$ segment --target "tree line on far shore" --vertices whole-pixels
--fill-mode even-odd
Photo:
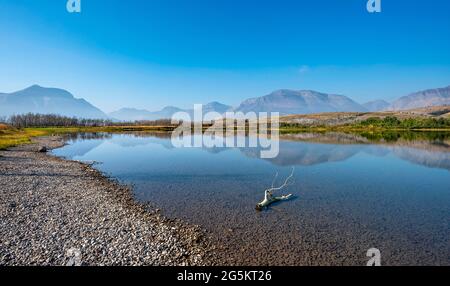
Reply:
[[[176,127],[183,123],[181,121],[177,124],[172,124],[170,119],[166,119],[150,121],[118,122],[106,119],[86,119],[56,115],[27,113],[22,115],[14,115],[8,118],[0,117],[0,123],[4,123],[17,128],[42,127],[103,127],[126,126],[148,126],[171,127]],[[450,128],[450,118],[415,118],[399,119],[394,116],[389,116],[384,118],[374,117],[352,124],[350,126],[367,128],[374,127],[389,129],[428,129]],[[300,128],[305,126],[297,123],[285,123],[280,123],[280,128]]]
[[[166,119],[151,121],[118,122],[107,119],[86,119],[71,117],[49,114],[41,114],[27,113],[29,114],[15,115],[8,118],[0,118],[0,122],[3,122],[17,128],[44,127],[92,127],[137,126],[172,126],[171,120]]]
[[[112,127],[135,126],[143,126],[166,127],[175,128],[183,124],[183,121],[181,120],[174,124],[172,123],[171,119],[148,120],[130,121],[129,122],[123,121],[115,121],[108,119],[86,119],[50,114],[41,114],[29,113],[27,114],[15,115],[8,117],[0,117],[0,123],[7,124],[16,128],[63,127]],[[213,122],[212,120],[207,122],[203,122],[204,126],[212,126]],[[248,126],[249,121],[245,119],[245,125]],[[238,121],[233,119],[235,127]]]

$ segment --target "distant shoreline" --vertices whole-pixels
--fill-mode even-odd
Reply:
[[[341,112],[283,116],[279,117],[279,127],[275,129],[269,126],[269,130],[277,130],[282,134],[306,132],[334,132],[378,134],[386,132],[450,132],[450,110],[448,106],[433,107],[402,111],[368,112]],[[23,144],[30,143],[32,138],[43,136],[61,135],[84,132],[88,133],[101,132],[115,133],[132,132],[172,132],[180,125],[172,124],[170,120],[163,120],[150,122],[114,123],[110,125],[88,126],[81,126],[77,124],[78,120],[74,120],[75,125],[70,124],[57,127],[51,124],[53,118],[48,118],[47,124],[38,126],[31,124],[30,126],[14,127],[0,123],[0,150]],[[246,130],[250,127],[248,122],[237,121],[234,126],[235,130]],[[212,124],[204,124],[201,131],[222,129],[214,129]],[[60,117],[61,121],[71,121],[71,118]],[[30,117],[35,116],[31,113]]]
[[[175,128],[164,127],[166,128],[150,126],[118,126],[114,127],[52,127],[30,128],[17,129],[13,128],[9,128],[5,130],[0,130],[0,151],[6,149],[24,144],[31,144],[34,138],[45,136],[60,136],[69,134],[84,133],[113,133],[144,132],[149,132],[153,133],[158,132],[165,133],[174,131]],[[450,133],[450,128],[425,128],[415,129],[393,128],[368,127],[364,128],[353,126],[312,126],[310,127],[282,127],[277,129],[281,135],[300,133],[319,133],[336,132],[358,134],[364,134],[381,137],[385,134],[394,133],[408,133],[408,132],[425,134],[429,133],[438,132]],[[206,131],[208,128],[204,127],[202,131]]]

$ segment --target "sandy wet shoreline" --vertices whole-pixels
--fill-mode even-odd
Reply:
[[[170,220],[161,216],[157,210],[136,203],[129,188],[105,177],[98,171],[83,163],[61,159],[38,151],[43,147],[50,149],[61,147],[66,143],[62,137],[44,137],[35,139],[33,144],[16,147],[6,151],[0,151],[0,265],[66,265],[80,262],[85,265],[211,265],[214,248],[198,226],[187,225],[177,220]]]

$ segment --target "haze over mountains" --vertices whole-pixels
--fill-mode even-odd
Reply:
[[[23,90],[8,94],[0,93],[0,116],[8,117],[17,114],[31,113],[52,114],[56,114],[70,117],[74,117],[94,119],[107,119],[108,117],[104,112],[92,105],[84,99],[77,99],[70,93],[62,89],[52,88],[46,88],[36,85],[30,87]]]
[[[203,113],[212,112],[223,114],[228,111],[243,112],[278,112],[282,115],[299,114],[307,114],[329,112],[359,112],[392,110],[394,111],[433,106],[450,105],[450,86],[443,88],[431,89],[414,93],[400,98],[391,103],[381,100],[360,104],[343,95],[329,94],[308,90],[302,90],[298,91],[282,89],[265,96],[245,100],[236,108],[217,102],[212,102],[203,106]],[[0,92],[0,116],[7,117],[16,114],[32,113],[49,114],[57,114],[72,117],[95,119],[107,119],[121,121],[137,121],[146,120],[169,119],[178,112],[186,112],[192,117],[193,109],[182,109],[177,107],[169,106],[159,111],[150,111],[142,109],[126,108],[107,114],[83,99],[77,99],[70,93],[64,90],[55,88],[46,88],[35,85],[20,91],[8,94]]]
[[[374,100],[376,101],[371,101],[364,104],[363,105],[364,108],[368,110],[367,111],[373,112],[385,110],[389,108],[390,107],[390,103],[384,100]]]
[[[177,112],[183,111],[178,108],[169,106],[159,111],[151,112],[147,110],[142,109],[128,108],[123,108],[117,111],[108,114],[110,117],[120,121],[135,121],[152,120],[156,120],[166,118],[171,118],[171,116]]]
[[[392,103],[387,109],[396,111],[401,110],[411,109],[424,107],[435,106],[450,105],[450,86],[443,88],[431,89],[414,93],[407,96],[402,97]]]
[[[176,107],[168,106],[159,111],[151,112],[147,110],[142,110],[131,108],[123,108],[117,111],[107,114],[112,118],[116,119],[120,121],[139,121],[148,120],[169,119],[173,117],[177,119],[183,119],[183,118],[175,116],[177,112],[183,112],[188,113],[192,119],[194,115],[194,109],[181,109]],[[211,102],[203,106],[203,114],[211,112],[216,112],[222,114],[232,109],[232,107],[227,105],[216,102]],[[206,119],[204,120],[211,120],[215,118]]]
[[[239,112],[278,112],[282,115],[297,114],[308,114],[326,112],[349,111],[365,111],[364,107],[349,98],[345,96],[339,95],[321,93],[313,91],[308,91],[279,90],[265,96],[246,100],[235,110]]]

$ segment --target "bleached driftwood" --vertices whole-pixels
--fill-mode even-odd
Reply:
[[[275,196],[273,195],[275,191],[279,191],[292,184],[292,180],[294,175],[295,168],[292,168],[292,170],[291,174],[287,177],[285,181],[282,185],[278,187],[274,187],[275,182],[278,176],[278,172],[276,175],[272,183],[272,187],[266,190],[265,191],[265,195],[264,200],[256,205],[256,210],[260,211],[272,204],[276,202],[283,201],[290,199],[293,195],[292,194],[280,196]]]

